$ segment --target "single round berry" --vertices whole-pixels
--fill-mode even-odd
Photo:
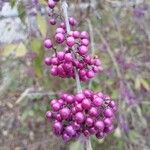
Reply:
[[[99,130],[97,131],[103,131],[104,127],[104,125],[103,121],[98,120],[98,121],[95,122],[95,128]]]
[[[94,122],[92,118],[88,117],[88,119],[87,117],[85,122],[88,127],[94,126],[93,125]]]
[[[65,32],[65,30],[64,29],[60,27],[61,28],[58,28],[56,29],[56,33],[60,33],[64,34]]]
[[[84,114],[80,112],[79,112],[75,114],[75,121],[79,124],[83,123],[85,119]]]
[[[73,57],[71,53],[66,53],[64,57],[65,61],[68,62],[72,62],[73,61]]]
[[[105,118],[103,122],[104,122],[105,126],[108,127],[112,125],[112,120],[109,118]]]
[[[75,96],[75,100],[80,103],[81,101],[82,103],[82,101],[85,97],[83,93],[79,93]]]
[[[73,126],[69,125],[71,126],[67,126],[65,129],[66,133],[71,137],[75,135],[76,131],[74,130]]]
[[[64,60],[65,53],[62,51],[61,51],[57,53],[57,56],[58,60],[62,61],[63,60]]]
[[[52,107],[53,110],[56,111],[60,110],[61,107],[59,103],[57,102],[53,104]]]
[[[69,20],[70,25],[75,26],[77,23],[77,21],[72,17],[70,17]]]
[[[46,39],[44,42],[44,47],[50,49],[48,48],[52,48],[53,44],[52,46],[52,43],[50,39]]]
[[[89,49],[85,46],[83,45],[78,48],[78,52],[80,55],[84,55],[87,54],[88,50]]]
[[[97,138],[100,139],[104,138],[105,134],[102,132],[98,132],[96,135]]]
[[[51,111],[47,111],[46,113],[46,117],[49,119],[53,118],[52,117],[52,115]]]
[[[55,25],[56,24],[56,20],[52,18],[52,19],[49,20],[49,22],[51,25]]]
[[[81,42],[82,45],[87,46],[89,45],[89,40],[87,39],[82,39]]]
[[[60,134],[61,134],[63,127],[61,123],[59,122],[55,122],[52,127],[53,130],[55,134],[59,135]]]
[[[113,111],[109,108],[107,108],[104,113],[105,117],[109,117],[109,118],[113,116]]]
[[[98,112],[97,108],[93,107],[91,107],[89,111],[89,115],[92,117],[94,117],[98,116]]]
[[[94,71],[91,70],[87,72],[87,77],[89,78],[93,78],[95,75]]]
[[[80,32],[78,31],[74,31],[73,33],[73,37],[76,38],[80,38]]]
[[[50,57],[46,57],[44,60],[45,64],[47,65],[51,65],[51,58]]]
[[[56,5],[56,2],[53,0],[48,0],[48,4],[49,8],[53,9]]]
[[[88,99],[83,99],[82,104],[83,109],[90,109],[91,105],[91,101]]]
[[[93,99],[93,104],[97,107],[101,106],[103,103],[103,99],[99,97],[97,97]]]
[[[75,40],[74,37],[68,37],[66,40],[67,45],[70,47],[71,47],[75,44]]]
[[[68,108],[63,108],[60,110],[60,114],[62,118],[63,119],[68,119],[70,115],[70,109]]]
[[[63,34],[62,33],[58,33],[55,35],[55,39],[58,44],[59,42],[59,44],[64,42],[65,38]]]
[[[89,38],[89,34],[85,31],[83,31],[83,33],[82,31],[80,35],[81,39],[88,39]]]

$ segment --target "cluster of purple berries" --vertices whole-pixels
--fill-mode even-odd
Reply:
[[[110,97],[100,92],[96,93],[88,89],[87,89],[75,95],[64,93],[59,96],[61,97],[57,99],[53,99],[50,103],[50,105],[52,109],[52,111],[48,111],[45,116],[53,122],[52,127],[53,133],[57,136],[61,136],[64,141],[69,141],[73,139],[75,139],[83,135],[88,138],[89,136],[94,135],[99,139],[103,138],[114,130],[113,122],[115,118],[114,115],[117,109],[117,107],[114,101],[112,101]]]
[[[99,139],[103,138],[114,130],[114,125],[113,125],[115,118],[115,114],[117,107],[114,101],[108,96],[100,92],[96,93],[88,89],[81,91],[75,95],[64,93],[60,94],[59,99],[53,99],[50,104],[52,111],[47,111],[46,116],[52,123],[52,128],[53,132],[56,136],[61,137],[64,141],[68,141],[79,138],[82,135],[88,138],[89,136],[94,135]],[[55,53],[50,57],[45,57],[45,64],[50,66],[50,74],[54,76],[58,76],[64,78],[75,78],[75,67],[81,81],[87,81],[92,78],[98,73],[102,71],[103,69],[101,65],[101,61],[95,55],[94,57],[89,54],[89,49],[90,39],[89,34],[85,31],[80,32],[76,30],[72,31],[68,34],[66,24],[61,19],[61,23],[57,24],[57,20],[52,13],[50,21],[49,21],[51,25],[58,25],[55,33],[54,40],[56,44],[60,45],[62,51],[57,51],[51,40],[49,38],[45,39],[44,44],[45,48],[49,49],[53,49]],[[49,8],[54,9],[54,8],[59,0],[48,0],[48,4]],[[73,27],[77,25],[77,22],[72,16],[69,20],[70,27]]]
[[[96,74],[102,71],[103,69],[101,63],[101,62],[97,57],[97,56],[92,57],[89,53],[89,47],[90,41],[89,34],[85,31],[80,32],[78,31],[72,31],[69,33],[67,33],[66,28],[65,22],[61,22],[58,26],[56,30],[54,38],[56,43],[60,45],[62,50],[57,52],[52,42],[49,38],[45,39],[44,43],[44,47],[48,49],[53,49],[55,52],[53,56],[51,57],[46,57],[45,60],[45,64],[49,66],[50,66],[50,74],[54,76],[58,76],[64,78],[75,78],[75,75],[74,68],[76,68],[78,72],[80,80],[85,81],[87,81],[92,78],[96,76]],[[69,23],[72,27],[77,25],[77,21],[72,17],[69,18]],[[53,18],[49,20],[51,24],[54,25],[58,22]],[[49,7],[53,9],[52,5],[52,1],[55,5],[57,3],[52,0],[48,2]]]

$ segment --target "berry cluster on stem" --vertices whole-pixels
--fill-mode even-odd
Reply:
[[[59,22],[57,17],[56,19],[53,14],[56,5],[59,0],[48,0],[48,5],[51,10],[52,8],[52,14],[50,14],[51,17],[49,21],[51,25],[56,26],[56,29],[54,37],[54,44],[51,39],[47,38],[44,41],[44,45],[46,49],[50,50],[54,50],[54,54],[50,57],[45,57],[45,64],[49,66],[49,71],[52,76],[57,76],[63,78],[72,78],[76,80],[77,86],[77,93],[73,95],[74,94],[64,93],[60,94],[57,99],[53,99],[50,103],[51,110],[46,113],[46,117],[52,122],[52,128],[53,132],[56,136],[61,137],[65,141],[69,141],[73,139],[77,139],[82,136],[88,139],[91,135],[95,135],[99,139],[103,138],[114,130],[114,125],[115,115],[117,108],[116,103],[108,96],[100,92],[95,93],[89,89],[81,90],[80,80],[84,82],[89,80],[94,77],[103,70],[101,63],[97,56],[92,56],[89,51],[90,45],[90,38],[88,32],[75,30],[75,28],[78,24],[77,20],[72,17],[68,18],[67,7],[66,1],[62,4],[62,8],[64,12],[64,19],[61,15]],[[57,49],[56,50],[56,46],[61,48],[61,50]]]

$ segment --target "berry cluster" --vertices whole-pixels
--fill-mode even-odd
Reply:
[[[53,133],[57,136],[61,136],[64,141],[69,141],[73,139],[76,139],[82,135],[88,138],[89,136],[94,135],[99,139],[104,137],[113,131],[114,127],[113,123],[115,119],[115,114],[117,107],[114,101],[112,101],[110,97],[100,92],[96,93],[88,89],[81,91],[74,95],[64,93],[60,94],[59,99],[53,99],[50,103],[52,110],[47,112],[46,116],[52,123],[52,127]],[[58,51],[51,40],[49,38],[45,39],[44,43],[45,49],[54,49],[54,54],[50,57],[45,57],[45,64],[50,66],[50,74],[54,76],[58,76],[62,78],[75,78],[76,73],[78,73],[80,81],[87,81],[92,78],[98,73],[102,71],[101,61],[95,56],[91,56],[89,52],[90,39],[89,34],[85,31],[80,32],[75,30],[68,32],[67,27],[62,18],[62,16],[58,19],[62,19],[60,23],[57,22],[57,20],[52,13],[50,21],[49,21],[51,25],[57,25],[57,26],[54,38],[54,43],[61,47],[61,51]],[[53,10],[59,0],[48,0],[48,5]],[[72,17],[68,19],[70,26],[74,28],[77,24],[77,21]]]
[[[101,61],[97,58],[97,56],[92,57],[89,53],[89,47],[90,39],[89,34],[85,31],[80,32],[78,31],[72,31],[69,33],[67,33],[66,28],[65,22],[61,22],[56,29],[55,36],[54,35],[55,43],[56,43],[61,46],[61,51],[57,51],[52,42],[49,38],[45,39],[44,44],[45,48],[49,49],[53,49],[56,53],[51,57],[46,57],[45,60],[45,64],[49,66],[50,66],[50,74],[54,76],[58,76],[64,78],[75,78],[75,75],[74,68],[76,68],[78,73],[79,73],[79,77],[81,81],[87,81],[92,78],[96,76],[96,74],[102,71],[103,69],[101,65]],[[72,27],[77,25],[77,21],[72,17],[69,18],[69,23]],[[56,4],[53,0],[49,0],[48,3],[49,7],[52,9],[54,8]],[[52,17],[50,20],[50,24],[52,25],[56,25],[57,21]]]
[[[97,138],[102,138],[113,131],[114,128],[113,123],[114,118],[114,114],[116,111],[116,107],[117,109],[115,102],[110,99],[110,97],[100,92],[95,94],[92,90],[87,89],[75,95],[64,93],[59,96],[61,97],[57,99],[53,99],[50,103],[50,105],[53,111],[49,111],[46,113],[46,117],[52,121],[53,121],[52,128],[55,135],[60,136],[62,137],[64,141],[67,141],[78,138],[79,136],[84,135],[85,137],[89,137],[91,135],[96,135]]]

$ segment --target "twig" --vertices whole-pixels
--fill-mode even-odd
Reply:
[[[62,8],[64,13],[65,20],[67,31],[68,34],[71,30],[69,22],[68,11],[67,12],[68,6],[68,5],[66,1],[67,0],[63,0],[62,4]],[[76,83],[77,87],[77,92],[80,92],[81,90],[81,85],[79,77],[78,72],[76,68],[74,68],[75,74]],[[73,50],[74,58],[75,56],[74,52]]]
[[[112,60],[113,63],[118,77],[120,80],[122,77],[121,72],[119,68],[118,64],[114,55],[110,48],[110,47],[101,33],[101,31],[100,33],[97,29],[97,32],[99,35],[103,43],[107,45],[107,51]]]

